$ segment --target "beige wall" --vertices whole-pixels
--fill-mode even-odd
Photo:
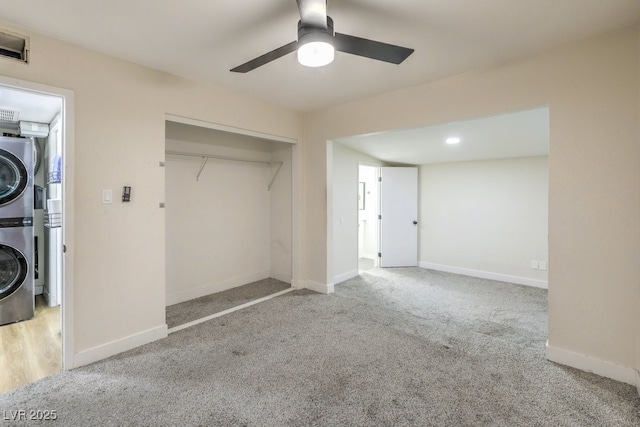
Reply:
[[[548,262],[548,162],[546,156],[421,165],[420,170],[420,213],[419,258],[421,266],[473,274],[491,273],[502,280],[542,287],[547,287],[547,270],[532,269],[531,260]]]
[[[5,60],[0,60],[0,75],[73,90],[75,100],[75,242],[67,241],[68,253],[75,255],[74,318],[75,353],[118,340],[165,325],[165,255],[164,212],[157,204],[165,199],[164,171],[158,164],[164,159],[165,133],[165,113],[173,114],[296,139],[300,136],[300,119],[297,114],[254,99],[209,86],[192,82],[8,26],[31,37],[31,62],[28,66]],[[127,204],[117,202],[118,191],[124,185],[132,185],[132,202]],[[101,204],[100,193],[103,188],[113,188],[116,202],[109,206]]]
[[[66,242],[75,258],[74,340],[76,352],[118,340],[164,324],[164,269],[156,267],[164,263],[164,213],[157,205],[164,197],[164,171],[157,165],[164,157],[164,113],[169,113],[301,140],[296,179],[301,183],[300,196],[299,241],[293,244],[301,250],[300,283],[330,283],[333,276],[332,258],[331,175],[331,151],[326,141],[337,137],[433,124],[548,105],[550,109],[549,202],[549,344],[624,366],[640,366],[638,321],[640,309],[640,180],[638,132],[639,110],[638,30],[633,28],[494,69],[478,71],[305,115],[302,129],[299,115],[242,95],[184,80],[31,33],[32,63],[28,66],[0,60],[0,75],[70,89],[75,93],[75,240]],[[119,189],[124,184],[133,186],[133,203],[105,206],[100,203],[101,188]]]
[[[548,105],[550,109],[549,202],[549,345],[625,367],[633,367],[637,363],[636,350],[639,332],[637,314],[640,309],[640,147],[638,141],[638,30],[634,28],[542,54],[523,61],[491,69],[468,73],[432,83],[346,104],[305,116],[304,140],[306,173],[302,193],[306,195],[303,229],[306,234],[303,257],[314,262],[307,264],[306,275],[309,280],[322,283],[331,280],[332,274],[323,269],[332,256],[330,234],[333,219],[327,215],[326,197],[331,195],[331,188],[327,189],[327,140],[338,137],[433,124]]]

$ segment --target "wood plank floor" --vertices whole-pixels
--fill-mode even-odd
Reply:
[[[32,319],[12,324],[0,326],[0,393],[35,381],[61,371],[61,335],[60,306],[52,308],[48,307],[43,297],[39,294],[36,298],[36,316]]]

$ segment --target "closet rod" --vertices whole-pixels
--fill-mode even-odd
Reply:
[[[243,162],[252,163],[257,163],[262,164],[269,165],[273,162],[246,159],[230,157],[216,155],[206,154],[187,153],[171,151],[167,151],[164,153],[168,155],[185,156],[203,158],[213,158],[223,160]]]
[[[195,157],[203,159],[203,162],[197,174],[196,178],[197,182],[209,158],[213,158],[222,160],[242,162],[262,164],[269,166],[274,165],[278,165],[278,167],[268,186],[268,192],[270,189],[278,175],[282,166],[283,162],[270,162],[266,161],[252,160],[237,158],[215,155],[206,154],[188,153],[172,151],[166,151],[165,154],[167,155],[182,156]]]
[[[272,178],[267,188],[269,192],[274,182],[278,175],[283,164],[283,162],[277,162],[274,164],[278,164],[278,168],[277,168],[275,173]]]

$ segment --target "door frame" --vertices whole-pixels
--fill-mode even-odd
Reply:
[[[165,123],[170,122],[188,125],[215,130],[277,142],[290,144],[291,152],[291,248],[291,287],[298,288],[304,287],[300,280],[300,264],[299,260],[300,246],[299,240],[300,236],[299,231],[300,218],[299,199],[298,160],[300,153],[297,139],[232,126],[178,115],[169,113],[165,113]]]
[[[376,193],[376,199],[377,203],[376,210],[376,215],[380,216],[380,184],[379,180],[380,176],[380,170],[382,165],[371,162],[359,161],[358,164],[358,182],[360,182],[360,167],[368,167],[376,169],[376,180],[374,190]],[[380,252],[380,219],[378,219],[376,223],[375,231],[376,235],[375,234],[376,245],[374,257],[374,267],[380,267],[380,257],[376,255]],[[358,271],[359,269],[359,252],[358,254]],[[360,242],[358,242],[358,253],[360,249],[359,245]],[[365,208],[366,206],[366,199],[365,201]]]
[[[56,97],[60,98],[62,106],[61,111],[62,150],[64,162],[63,172],[62,227],[63,244],[65,248],[62,259],[62,285],[61,320],[62,352],[62,371],[73,369],[74,343],[73,305],[74,289],[74,272],[75,256],[74,245],[75,219],[74,188],[75,184],[74,141],[74,92],[70,90],[0,75],[0,86],[15,90]]]

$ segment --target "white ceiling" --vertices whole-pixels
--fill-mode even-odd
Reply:
[[[61,110],[62,106],[61,98],[57,97],[14,89],[0,86],[0,109],[16,109],[20,111],[18,121],[26,121],[42,123],[50,123]]]
[[[338,52],[335,62],[321,69],[309,69],[297,64],[294,53],[246,74],[232,73],[228,70],[295,39],[298,13],[295,0],[206,1],[202,0],[121,0],[97,1],[75,0],[2,0],[1,21],[194,80],[225,87],[238,92],[249,94],[298,111],[309,111],[439,79],[443,77],[519,59],[554,47],[639,23],[640,1],[636,0],[366,0],[328,0],[328,11],[335,21],[335,31],[414,48],[416,53],[397,66]]]
[[[531,110],[419,128],[342,138],[334,140],[355,150],[392,164],[419,165],[433,163],[456,162],[476,160],[540,156],[548,155],[549,143],[549,130],[548,107]],[[460,138],[460,143],[453,145],[446,144],[446,139],[451,137]]]

